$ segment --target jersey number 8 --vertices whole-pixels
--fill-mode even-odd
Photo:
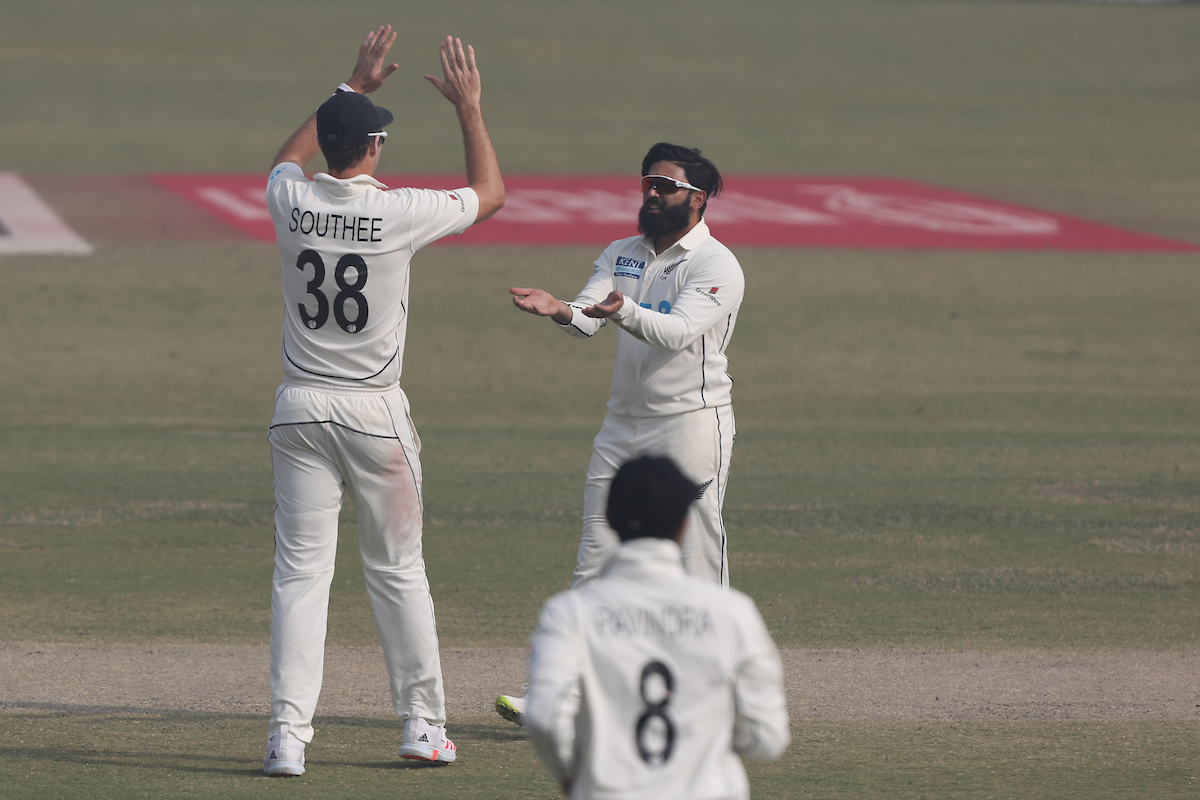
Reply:
[[[339,259],[334,272],[335,283],[340,290],[335,296],[332,304],[335,320],[340,328],[351,334],[359,332],[366,326],[369,312],[366,298],[362,293],[368,278],[368,270],[364,259],[356,254],[345,254]],[[314,271],[313,278],[306,283],[307,292],[315,298],[317,307],[315,315],[309,313],[304,303],[298,304],[300,314],[307,328],[315,330],[321,328],[329,317],[330,303],[321,288],[325,278],[325,265],[321,255],[314,250],[306,249],[299,254],[295,267],[304,272],[307,265],[311,265]],[[346,301],[354,299],[357,312],[352,320],[346,316]],[[356,275],[354,284],[346,283],[346,273],[348,268],[354,268]]]
[[[641,675],[639,691],[646,709],[638,718],[635,731],[635,740],[639,755],[648,765],[657,766],[664,764],[671,756],[675,738],[675,726],[666,709],[673,690],[673,676],[666,665],[658,661],[653,661],[645,665]],[[649,696],[651,687],[655,689],[654,695],[660,699],[655,700]],[[652,680],[657,676],[661,681],[661,686],[654,686],[658,681]],[[657,745],[657,749],[651,749],[651,745]],[[646,738],[652,739],[649,746]]]

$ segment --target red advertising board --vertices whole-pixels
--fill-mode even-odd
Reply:
[[[897,178],[728,176],[724,193],[710,202],[705,218],[716,236],[729,246],[1062,250],[1200,251],[1200,245],[1143,234],[1060,214],[1031,209]],[[636,233],[636,214],[641,198],[636,181],[627,176],[565,175],[506,175],[507,205],[493,218],[443,242],[449,244],[601,245]],[[265,176],[246,175],[158,174],[155,182],[254,238],[273,241],[274,234],[264,199]],[[386,185],[457,189],[464,183],[460,175],[378,175]]]

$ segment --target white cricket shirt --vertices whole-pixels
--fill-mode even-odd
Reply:
[[[744,291],[744,276],[736,256],[712,236],[704,220],[663,253],[655,255],[651,238],[639,236],[614,241],[596,261],[593,275],[572,304],[573,320],[562,327],[576,337],[592,337],[607,321],[586,317],[581,310],[605,299],[614,288],[626,296],[623,306],[609,318],[619,327],[612,392],[608,412],[633,417],[658,417],[731,404],[732,380],[728,373],[725,351],[732,336]]]
[[[671,800],[737,800],[750,796],[747,779],[738,754],[765,759],[778,758],[790,741],[780,658],[756,606],[746,595],[684,574],[679,545],[666,539],[637,539],[620,546],[595,581],[551,598],[544,606],[531,642],[529,695],[524,724],[537,751],[558,781],[572,781],[570,796],[576,800]]]
[[[285,304],[282,339],[282,363],[286,382],[335,390],[381,391],[397,387],[402,370],[407,321],[410,259],[418,249],[444,236],[463,232],[477,219],[478,197],[471,188],[441,191],[406,188],[390,189],[369,175],[342,180],[320,172],[310,181],[296,163],[284,162],[270,172],[266,193],[281,258],[281,277]]]

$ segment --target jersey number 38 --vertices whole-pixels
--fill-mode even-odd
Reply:
[[[366,326],[369,313],[366,297],[362,293],[368,279],[368,268],[363,258],[356,254],[345,254],[338,261],[334,270],[334,279],[339,291],[333,298],[332,308],[335,320],[341,329],[352,334],[359,332]],[[310,314],[304,302],[298,304],[301,317],[307,327],[314,330],[319,329],[328,321],[331,303],[321,288],[326,276],[326,267],[321,255],[314,250],[306,249],[299,254],[295,267],[305,273],[307,265],[313,267],[313,278],[306,283],[307,293],[314,297],[316,302],[316,314]],[[348,300],[353,300],[356,310],[354,318],[347,318],[346,307]],[[346,274],[349,269],[354,269],[355,279],[353,283],[347,283]]]

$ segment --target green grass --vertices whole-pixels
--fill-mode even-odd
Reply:
[[[393,798],[399,795],[465,798],[554,798],[560,794],[517,728],[498,719],[464,719],[454,726],[455,739],[463,754],[453,766],[435,766],[403,761],[396,754],[400,732],[394,720],[374,718],[317,718],[321,738],[305,750],[307,774],[293,779],[270,779],[261,773],[262,719],[247,715],[157,715],[140,713],[66,712],[49,710],[6,716],[0,738],[0,792],[7,798],[42,798],[51,785],[59,796],[99,798],[190,798],[200,796],[239,798],[316,797]]]
[[[734,583],[757,597],[781,646],[1187,649],[1200,622],[1200,436],[1194,417],[1200,347],[1193,328],[1194,258],[1162,255],[1133,267],[1121,256],[747,251],[743,254],[751,297],[731,349],[740,430],[727,506]],[[10,259],[4,263],[5,373],[19,389],[0,398],[6,423],[0,427],[0,541],[0,638],[263,641],[272,545],[270,463],[264,431],[279,374],[273,252],[262,245],[108,245],[94,259]],[[574,341],[508,305],[506,285],[532,282],[566,292],[589,262],[587,250],[440,248],[418,258],[405,382],[425,446],[428,565],[448,645],[519,644],[530,630],[542,599],[566,586],[577,541],[582,479],[607,392],[612,343]],[[345,511],[331,638],[361,645],[375,640],[357,565],[352,507]],[[72,322],[39,330],[45,316]]]
[[[665,138],[701,146],[727,172],[904,176],[1173,237],[1200,242],[1200,69],[1194,56],[1200,21],[1194,8],[1045,3],[674,3],[446,2],[326,4],[51,0],[6,4],[0,35],[1,169],[29,172],[261,171],[286,136],[347,73],[362,33],[383,21],[399,25],[398,72],[376,98],[399,119],[382,168],[391,171],[460,171],[463,159],[451,109],[420,77],[436,67],[435,41],[453,31],[478,47],[488,121],[507,171],[632,173],[649,143]],[[756,597],[779,644],[790,647],[1194,650],[1200,617],[1200,340],[1194,318],[1200,266],[1195,255],[740,249],[748,295],[731,350],[739,433],[726,507],[734,584]],[[271,553],[271,477],[265,429],[278,379],[279,301],[274,247],[253,243],[100,241],[94,257],[0,259],[0,640],[265,642]],[[529,283],[569,295],[586,279],[597,248],[449,248],[417,256],[404,384],[424,443],[427,563],[446,645],[521,645],[544,598],[567,584],[577,542],[583,474],[610,384],[612,341],[575,342],[508,305],[507,286]],[[394,721],[326,719],[304,780],[272,783],[256,777],[263,719],[196,715],[142,716],[103,709],[40,709],[0,715],[0,794],[6,797],[272,796],[284,792],[360,798],[406,791],[461,797],[555,796],[529,748],[498,720],[457,720],[464,762],[448,770],[397,769]],[[780,763],[749,766],[754,797],[1183,797],[1196,793],[1195,722],[968,723],[794,723],[794,746]],[[357,563],[353,507],[345,509],[331,614],[331,642],[364,645],[375,640]]]
[[[307,775],[287,780],[267,779],[249,753],[258,752],[262,720],[234,715],[159,715],[45,710],[7,716],[0,732],[0,791],[11,800],[46,797],[50,785],[62,795],[102,798],[219,796],[232,798],[448,796],[458,798],[554,798],[560,795],[518,730],[496,719],[468,719],[455,726],[461,759],[450,768],[413,765],[395,758],[396,725],[377,718],[317,718],[321,738],[306,751]],[[776,763],[746,763],[755,798],[984,798],[1193,797],[1200,781],[1194,759],[1197,723],[956,722],[793,722],[791,756]]]
[[[749,0],[733,10],[725,3],[657,4],[611,0],[583,5],[544,0],[391,3],[369,0],[332,12],[320,2],[265,3],[114,0],[45,0],[37,5],[9,3],[0,37],[0,101],[23,109],[0,124],[14,166],[37,171],[258,170],[324,94],[349,74],[356,44],[368,29],[390,20],[401,33],[393,55],[401,67],[378,97],[397,112],[403,143],[385,156],[389,170],[461,170],[462,160],[451,109],[421,77],[437,68],[436,41],[450,32],[463,37],[479,51],[489,123],[507,169],[543,172],[626,172],[637,164],[649,143],[664,138],[697,142],[729,172],[899,174],[940,181],[1059,180],[1060,185],[1107,186],[1112,180],[1194,186],[1200,167],[1197,65],[1192,57],[1200,20],[1191,8],[935,2],[846,3]],[[48,70],[43,54],[51,51],[70,67]]]

